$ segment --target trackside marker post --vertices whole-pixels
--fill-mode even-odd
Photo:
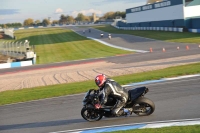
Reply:
[[[163,50],[164,53],[166,51],[164,47]]]
[[[150,48],[150,52],[153,52],[152,48]]]

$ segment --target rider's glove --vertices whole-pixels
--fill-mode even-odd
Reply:
[[[101,104],[95,104],[95,109],[97,109],[101,108]]]

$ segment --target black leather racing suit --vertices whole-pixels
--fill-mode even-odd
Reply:
[[[104,105],[107,101],[108,96],[110,96],[116,99],[117,101],[117,102],[114,107],[112,111],[112,114],[116,116],[118,116],[122,114],[123,112],[123,110],[120,110],[126,103],[128,99],[128,92],[123,88],[116,82],[112,79],[107,79],[102,88],[99,88],[104,92],[102,92],[103,94],[101,100],[101,105]]]

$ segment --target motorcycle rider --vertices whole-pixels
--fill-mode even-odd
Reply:
[[[102,38],[104,34],[102,33],[100,34],[101,38]]]
[[[96,76],[95,81],[96,85],[98,86],[100,91],[102,91],[103,94],[101,99],[100,104],[96,104],[95,106],[97,110],[98,109],[107,102],[108,96],[110,96],[114,97],[117,101],[112,111],[112,114],[115,116],[119,116],[123,114],[130,115],[130,114],[129,110],[125,109],[121,109],[126,103],[128,99],[128,92],[115,81],[113,79],[107,78],[106,77],[104,74],[100,74]]]
[[[111,34],[108,34],[108,38],[111,39]]]

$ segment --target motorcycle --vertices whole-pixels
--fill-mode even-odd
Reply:
[[[102,108],[96,109],[94,105],[100,103],[101,95],[100,95],[98,90],[92,89],[90,89],[86,94],[83,100],[83,107],[81,111],[81,116],[86,120],[91,122],[100,120],[103,116],[108,118],[111,117],[116,117],[111,113],[113,108],[116,103],[116,99],[112,97],[109,96],[106,104],[101,107]],[[122,109],[126,109],[131,110],[131,114],[134,113],[139,116],[146,116],[150,115],[154,112],[155,108],[155,105],[153,101],[149,99],[144,97],[144,96],[149,90],[148,88],[144,87],[138,87],[140,88],[135,88],[128,91],[129,98],[126,104]],[[119,116],[127,116],[124,113]]]
[[[111,34],[108,34],[108,37],[110,41],[111,39]]]

